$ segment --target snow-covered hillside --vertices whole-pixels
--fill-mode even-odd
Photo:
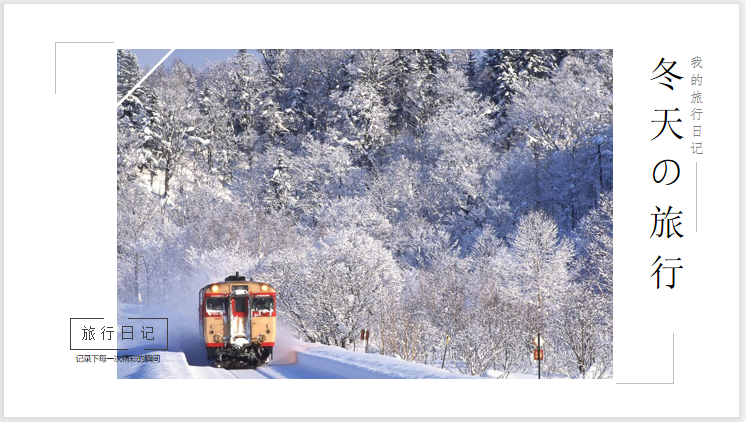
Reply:
[[[239,49],[234,57],[197,69],[176,61],[170,68],[158,68],[132,94],[127,94],[143,76],[135,55],[125,49],[118,52],[117,94],[128,95],[117,109],[118,301],[172,306],[182,297],[192,309],[198,289],[237,271],[277,289],[278,318],[307,342],[354,348],[362,328],[370,330],[369,351],[439,367],[443,356],[452,372],[483,376],[489,371],[529,373],[534,366],[531,341],[539,330],[546,341],[547,371],[572,378],[609,378],[613,372],[613,186],[612,51],[555,49],[453,50],[259,50],[261,58]]]

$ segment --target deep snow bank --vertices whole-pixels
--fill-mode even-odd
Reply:
[[[375,354],[352,351],[333,346],[328,346],[303,342],[297,339],[287,336],[279,336],[275,352],[275,358],[269,366],[292,365],[310,368],[323,373],[329,378],[366,379],[382,379],[461,378],[474,378],[450,372],[422,364],[404,361],[396,358]]]
[[[369,379],[373,378],[384,379],[411,379],[434,378],[452,379],[457,378],[475,378],[450,372],[422,364],[405,361],[387,356],[352,351],[330,346],[319,346],[297,352],[297,365],[313,367],[326,373],[335,378]]]

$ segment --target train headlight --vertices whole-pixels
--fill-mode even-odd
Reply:
[[[264,284],[262,284],[260,289],[262,290],[260,291],[267,291],[268,289],[268,285]]]
[[[213,293],[218,292],[219,288],[219,286],[217,285],[212,285],[211,290]]]

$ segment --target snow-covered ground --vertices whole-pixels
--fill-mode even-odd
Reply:
[[[382,355],[349,350],[334,346],[307,343],[281,332],[278,336],[272,361],[256,369],[230,369],[218,368],[207,359],[204,344],[199,332],[197,317],[182,306],[175,306],[169,309],[152,307],[141,309],[138,305],[121,304],[118,310],[118,336],[121,340],[121,325],[133,324],[127,317],[169,316],[169,351],[149,351],[144,348],[164,348],[166,344],[154,344],[136,339],[118,343],[120,348],[129,348],[125,353],[131,355],[160,355],[160,363],[146,362],[117,363],[117,378],[155,378],[162,379],[209,378],[330,379],[451,379],[480,378],[460,374],[435,367]],[[537,379],[537,373],[505,373],[498,370],[489,370],[482,379]],[[565,378],[554,374],[550,378]]]
[[[382,355],[350,351],[337,347],[305,343],[293,338],[280,338],[277,343],[275,359],[267,364],[256,369],[226,369],[214,367],[207,359],[200,356],[205,354],[204,346],[183,350],[148,352],[140,348],[128,350],[128,354],[160,354],[160,363],[118,363],[117,372],[118,378],[302,378],[306,379],[347,378],[359,379],[370,378],[394,379],[399,378],[471,378],[429,366],[405,361]]]
[[[474,378],[450,372],[433,367],[372,353],[355,352],[337,347],[306,343],[287,335],[278,336],[275,347],[273,361],[256,369],[225,369],[215,367],[212,362],[207,360],[203,341],[193,323],[193,318],[170,318],[169,351],[148,351],[144,348],[153,348],[153,345],[134,340],[119,346],[128,348],[126,354],[135,355],[156,354],[160,356],[160,362],[117,362],[117,378],[245,378],[364,379],[372,378],[387,379],[418,378]],[[129,304],[119,308],[119,332],[127,316],[140,316],[140,308]],[[159,309],[147,309],[146,315],[160,315]]]
[[[488,370],[485,375],[490,378],[503,379],[537,379],[538,377],[537,373],[517,373],[511,372],[506,375],[503,371],[495,370]],[[557,378],[557,376],[553,374],[553,378]]]

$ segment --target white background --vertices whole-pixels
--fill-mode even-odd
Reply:
[[[5,263],[4,272],[4,416],[206,416],[215,409],[202,398],[206,391],[267,391],[262,406],[251,410],[253,416],[386,416],[738,416],[738,116],[738,5],[214,5],[128,5],[4,5],[4,88]],[[615,367],[613,380],[260,380],[242,381],[198,380],[116,380],[115,365],[77,364],[69,347],[69,317],[114,317],[116,308],[115,84],[117,48],[612,48],[614,52],[614,149]],[[697,54],[703,58],[703,156],[691,156],[690,59]],[[649,239],[655,205],[683,210],[683,239]],[[658,255],[684,260],[674,289],[655,289],[651,264]],[[684,139],[677,143],[669,135],[650,142],[659,129],[654,109],[680,107]],[[682,165],[682,176],[676,184],[665,188],[651,182],[654,163],[672,157]],[[672,92],[650,80],[661,57],[679,61],[673,72],[684,77]],[[694,232],[694,158],[699,166],[698,233]],[[55,41],[114,41],[110,44],[57,44],[57,95],[55,91]],[[675,337],[675,384],[619,384],[619,382],[671,382],[673,377],[672,333]]]

